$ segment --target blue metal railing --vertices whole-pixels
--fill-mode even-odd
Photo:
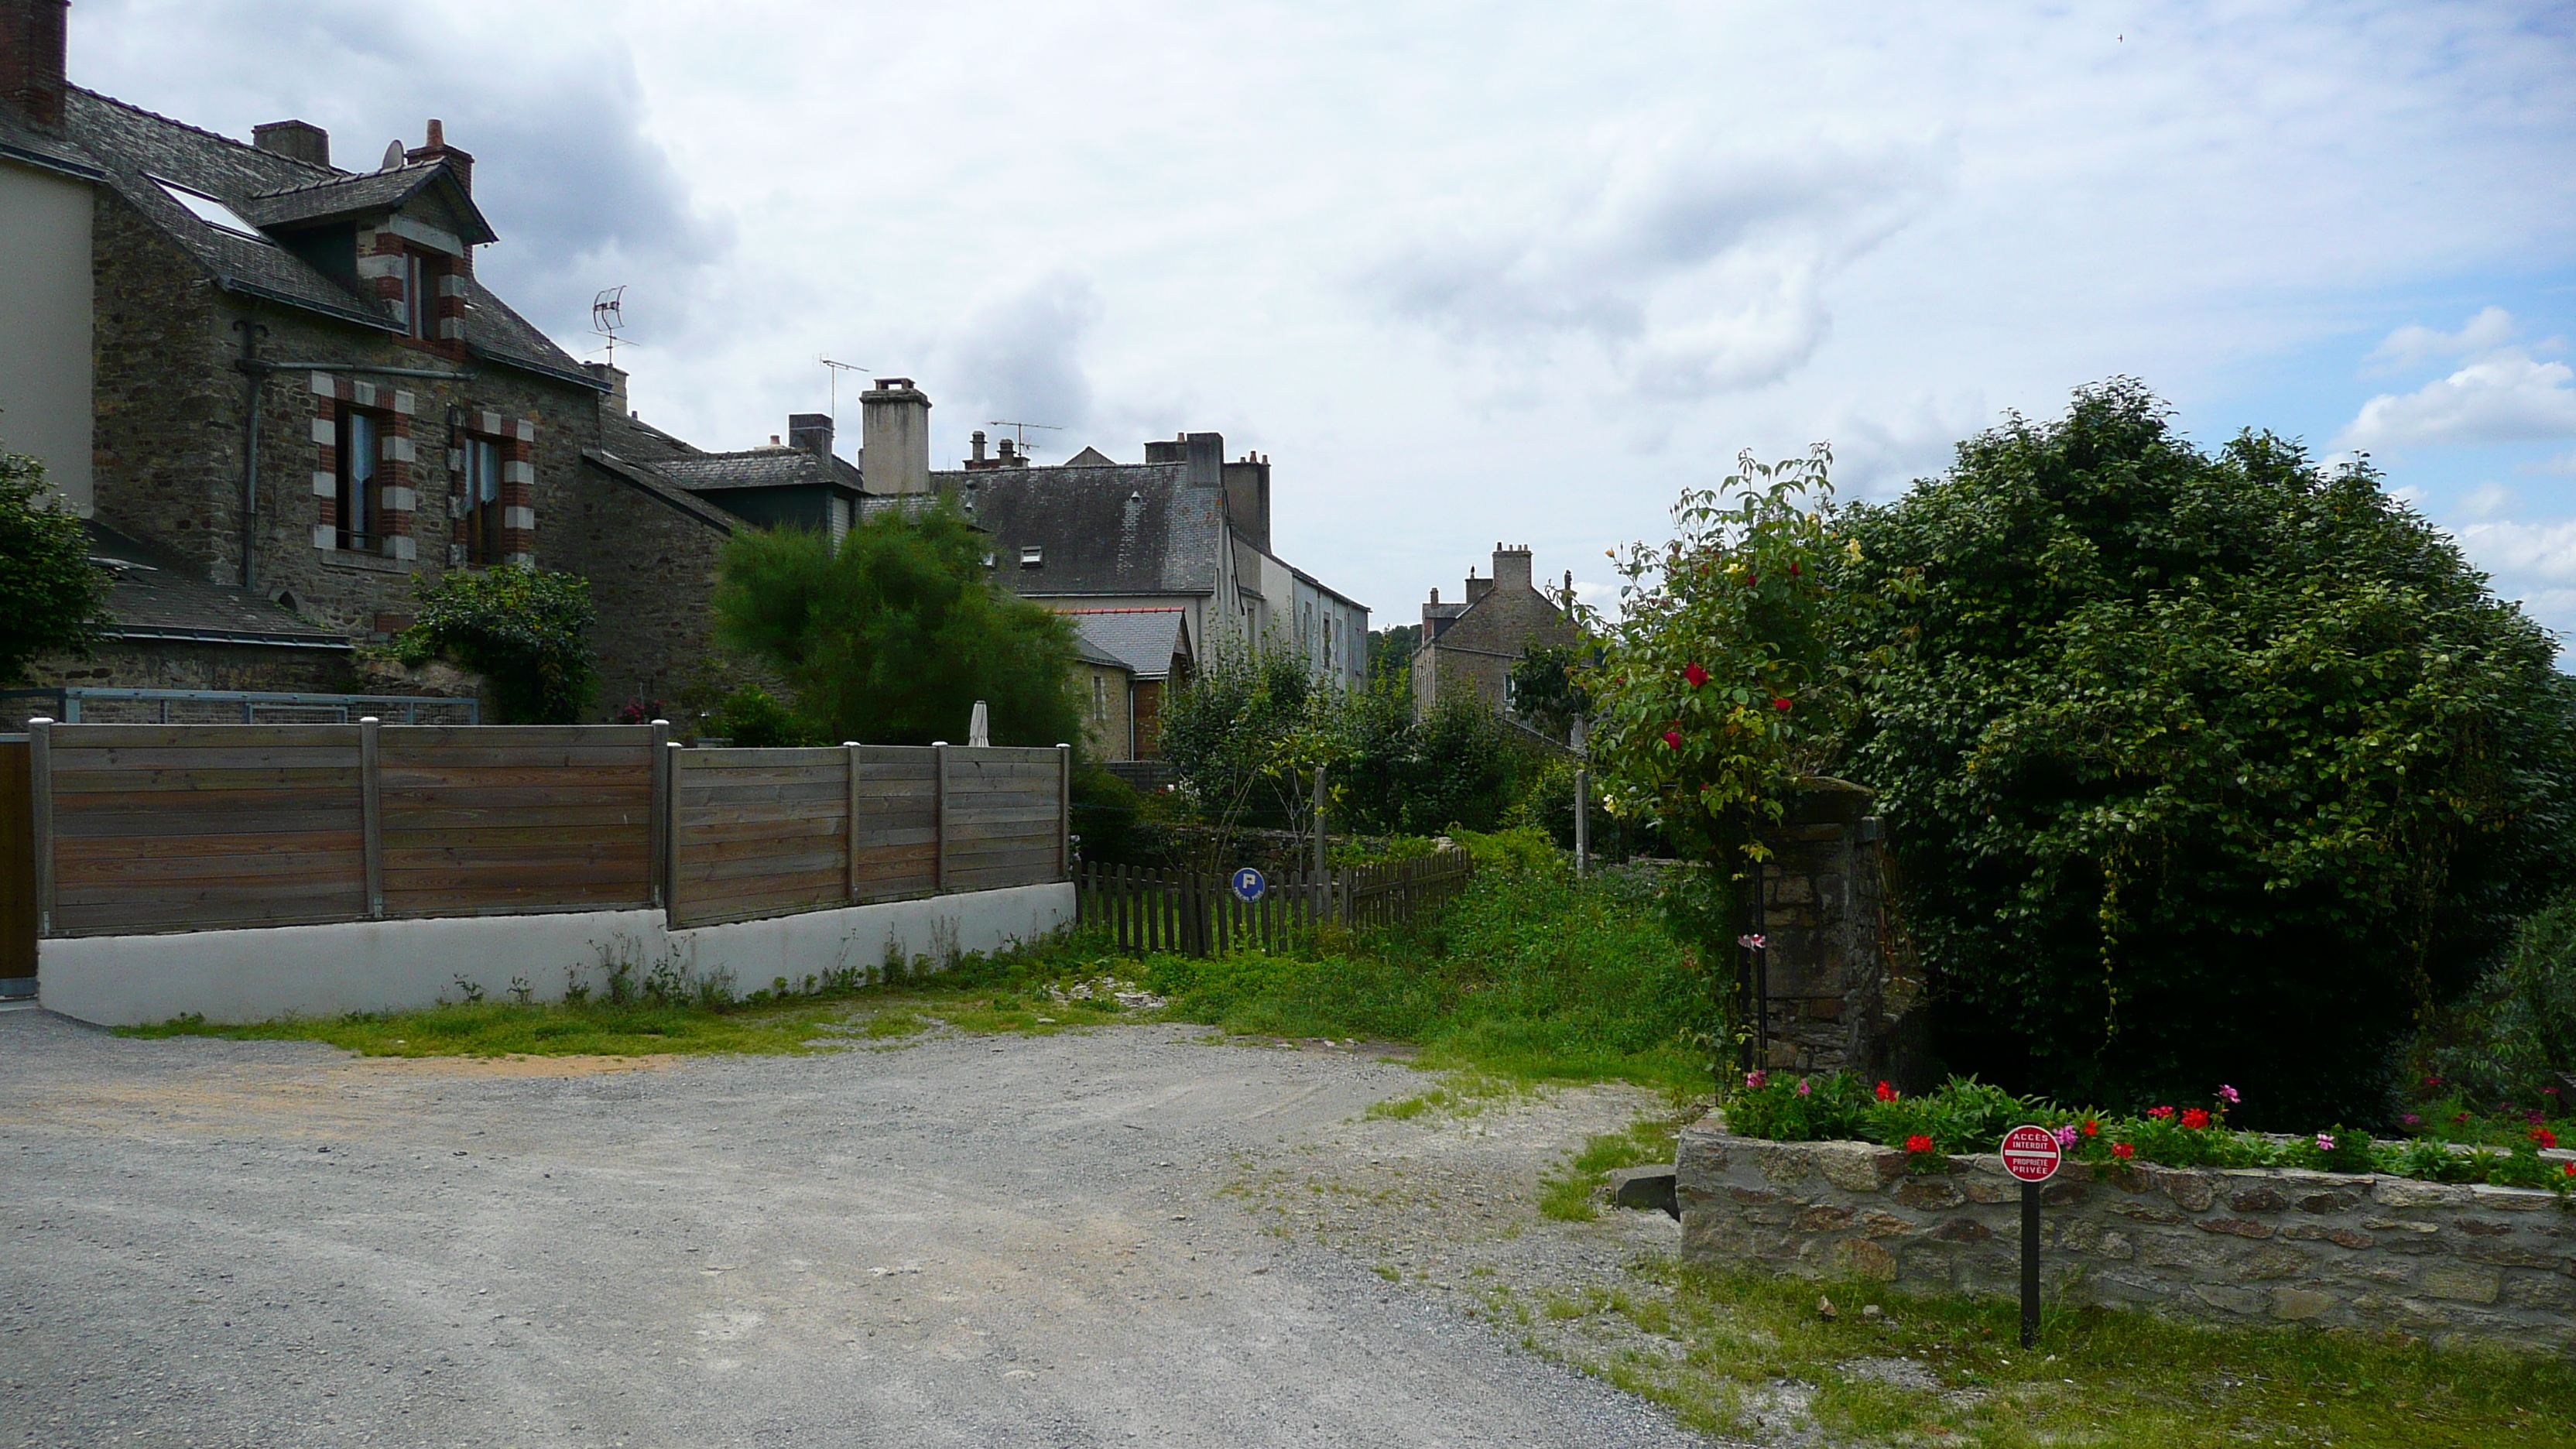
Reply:
[[[479,725],[479,701],[470,698],[236,691],[66,687],[0,690],[0,715],[22,719],[43,710],[21,711],[13,701],[34,699],[50,705],[58,722],[211,723],[210,715],[238,715],[238,722],[344,723],[368,715],[391,723],[418,724],[424,709],[432,714],[431,723]],[[150,719],[133,718],[135,710],[119,709],[92,714],[86,707],[100,704],[149,705]],[[173,720],[171,706],[182,705],[183,719]]]

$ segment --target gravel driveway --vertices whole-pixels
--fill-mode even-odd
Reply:
[[[289,1445],[1661,1445],[1697,1443],[1644,1403],[1520,1350],[1451,1292],[1438,1195],[1458,1199],[1458,1238],[1605,1272],[1649,1225],[1619,1220],[1549,1235],[1529,1209],[1537,1165],[1637,1108],[1617,1092],[1565,1093],[1494,1128],[1359,1120],[1369,1103],[1422,1091],[1422,1076],[1359,1052],[1227,1045],[1188,1027],[1125,1027],[1041,1038],[952,1038],[820,1057],[503,1061],[355,1059],[316,1044],[124,1041],[39,1012],[0,1017],[0,1444]],[[1346,1168],[1386,1218],[1362,1244],[1299,1228],[1297,1191]],[[1465,1177],[1442,1176],[1443,1143],[1459,1149]]]

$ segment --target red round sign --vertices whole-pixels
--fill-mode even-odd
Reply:
[[[2046,1181],[2058,1171],[2062,1161],[2062,1151],[2054,1135],[2046,1129],[2035,1125],[2022,1125],[2009,1130],[2002,1139],[2001,1156],[2007,1172],[2020,1181],[2034,1183]]]

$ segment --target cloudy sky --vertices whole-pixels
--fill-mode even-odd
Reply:
[[[1043,423],[1041,462],[1090,444],[1133,461],[1147,438],[1208,429],[1274,460],[1278,551],[1398,623],[1504,540],[1533,544],[1541,572],[1608,584],[1607,546],[1660,533],[1676,490],[1722,477],[1739,448],[1780,457],[1828,439],[1847,494],[1888,497],[2009,409],[2050,416],[2074,386],[2120,373],[2145,378],[2204,443],[2252,425],[2303,438],[2321,456],[2361,451],[2545,622],[2576,626],[2576,13],[2562,3],[1887,5],[1301,3],[443,3],[437,6],[80,0],[71,13],[74,81],[230,135],[287,115],[328,126],[343,165],[363,165],[434,115],[477,158],[477,193],[502,236],[481,265],[507,298],[583,356],[593,292],[624,284],[634,395],[645,416],[709,448],[750,446],[828,400],[824,354],[926,387],[941,459],[993,418]]]

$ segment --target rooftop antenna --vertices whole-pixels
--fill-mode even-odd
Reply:
[[[1014,430],[1018,449],[1025,457],[1029,452],[1029,444],[1025,433],[1031,429],[1058,431],[1064,430],[1060,426],[997,420],[988,420],[988,426],[998,428],[1009,428]]]
[[[622,315],[622,296],[625,286],[621,284],[599,291],[595,296],[592,308],[592,332],[607,339],[607,363],[614,367],[614,348],[621,339],[617,335],[624,325]]]
[[[872,369],[837,361],[826,356],[819,356],[818,361],[832,371],[828,374],[831,382],[829,412],[833,418],[837,429],[837,383],[839,374],[844,371],[865,373]]]

